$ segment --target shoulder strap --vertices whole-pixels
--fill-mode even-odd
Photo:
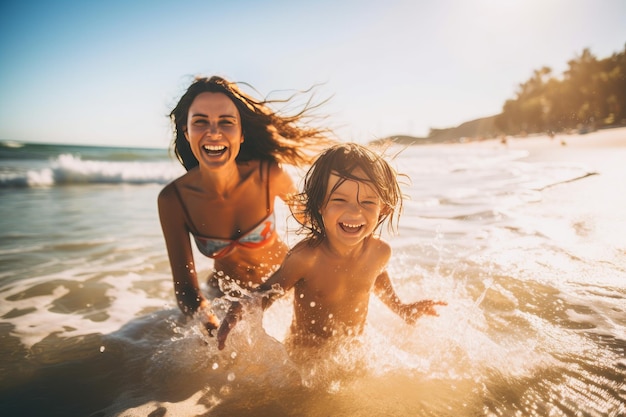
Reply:
[[[268,160],[267,167],[267,177],[266,198],[266,210],[269,216],[271,210],[270,197],[270,172],[271,164]]]
[[[184,203],[181,195],[177,185],[176,183],[173,183],[173,187],[175,191],[176,195],[183,210],[185,218],[185,221],[188,227],[192,233],[197,235],[199,234],[192,221],[188,211]]]

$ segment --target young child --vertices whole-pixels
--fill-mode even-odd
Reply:
[[[392,229],[394,216],[398,219],[402,204],[402,197],[395,172],[383,158],[360,144],[344,143],[332,147],[321,154],[305,176],[304,189],[301,195],[303,213],[294,213],[296,217],[308,231],[308,235],[290,251],[277,271],[254,291],[263,297],[263,309],[267,308],[276,297],[294,288],[294,318],[291,328],[290,342],[295,346],[318,346],[334,336],[358,335],[363,331],[367,315],[370,295],[373,291],[390,309],[412,325],[423,314],[437,316],[435,306],[448,304],[441,301],[426,300],[405,304],[400,301],[393,288],[386,267],[392,253],[389,244],[373,233],[387,220]],[[243,310],[241,302],[234,302],[221,324],[217,334],[218,348],[223,349],[228,335],[242,315]]]

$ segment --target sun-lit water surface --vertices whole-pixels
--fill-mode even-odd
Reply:
[[[529,153],[495,144],[491,146],[428,146],[405,148],[394,160],[394,165],[411,179],[403,188],[408,197],[397,236],[384,233],[395,251],[388,269],[398,293],[405,302],[426,298],[447,300],[438,317],[421,319],[414,327],[405,324],[376,299],[372,299],[366,331],[361,339],[292,358],[282,344],[291,319],[290,294],[271,307],[262,318],[257,312],[237,327],[223,352],[193,322],[185,323],[175,306],[169,268],[156,213],[156,197],[165,180],[180,173],[172,161],[147,161],[164,165],[146,178],[135,166],[104,159],[86,166],[80,157],[65,158],[53,178],[79,178],[63,186],[53,183],[13,187],[30,173],[3,170],[8,186],[1,189],[0,302],[0,409],[31,415],[160,416],[281,416],[369,416],[373,415],[468,416],[617,416],[625,414],[626,338],[626,201],[619,187],[623,177],[624,148],[590,150],[582,162],[525,159]],[[292,219],[278,224],[290,245],[298,240]],[[212,262],[202,258],[198,269],[208,274]],[[287,210],[280,205],[277,218],[287,218]]]

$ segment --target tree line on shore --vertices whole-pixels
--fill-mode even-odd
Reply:
[[[568,69],[559,77],[554,76],[550,67],[545,67],[534,71],[530,79],[520,84],[514,98],[507,100],[504,104],[500,114],[466,122],[456,127],[440,129],[431,128],[427,138],[420,138],[403,135],[377,140],[372,143],[381,143],[390,139],[395,142],[406,144],[453,142],[505,136],[522,136],[527,134],[546,133],[550,134],[575,131],[582,133],[602,128],[626,126],[626,43],[623,51],[602,59],[596,58],[587,47],[581,54],[568,62]]]
[[[503,134],[516,135],[527,133],[555,133],[576,129],[583,132],[600,128],[626,125],[626,44],[624,50],[603,59],[597,59],[587,48],[578,56],[568,62],[568,68],[560,78],[554,77],[549,66],[535,71],[530,79],[520,85],[515,98],[506,101],[501,114],[495,117],[495,128]]]

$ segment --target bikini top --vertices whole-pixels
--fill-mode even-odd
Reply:
[[[179,192],[176,186],[174,186],[185,215],[187,224],[199,250],[202,254],[210,258],[219,259],[229,255],[236,247],[251,248],[258,248],[267,244],[275,232],[275,213],[271,212],[270,205],[269,174],[270,167],[268,163],[267,172],[266,203],[266,210],[269,215],[247,232],[235,239],[212,238],[200,235],[192,222],[188,211],[184,204]],[[260,172],[262,168],[260,163]]]

